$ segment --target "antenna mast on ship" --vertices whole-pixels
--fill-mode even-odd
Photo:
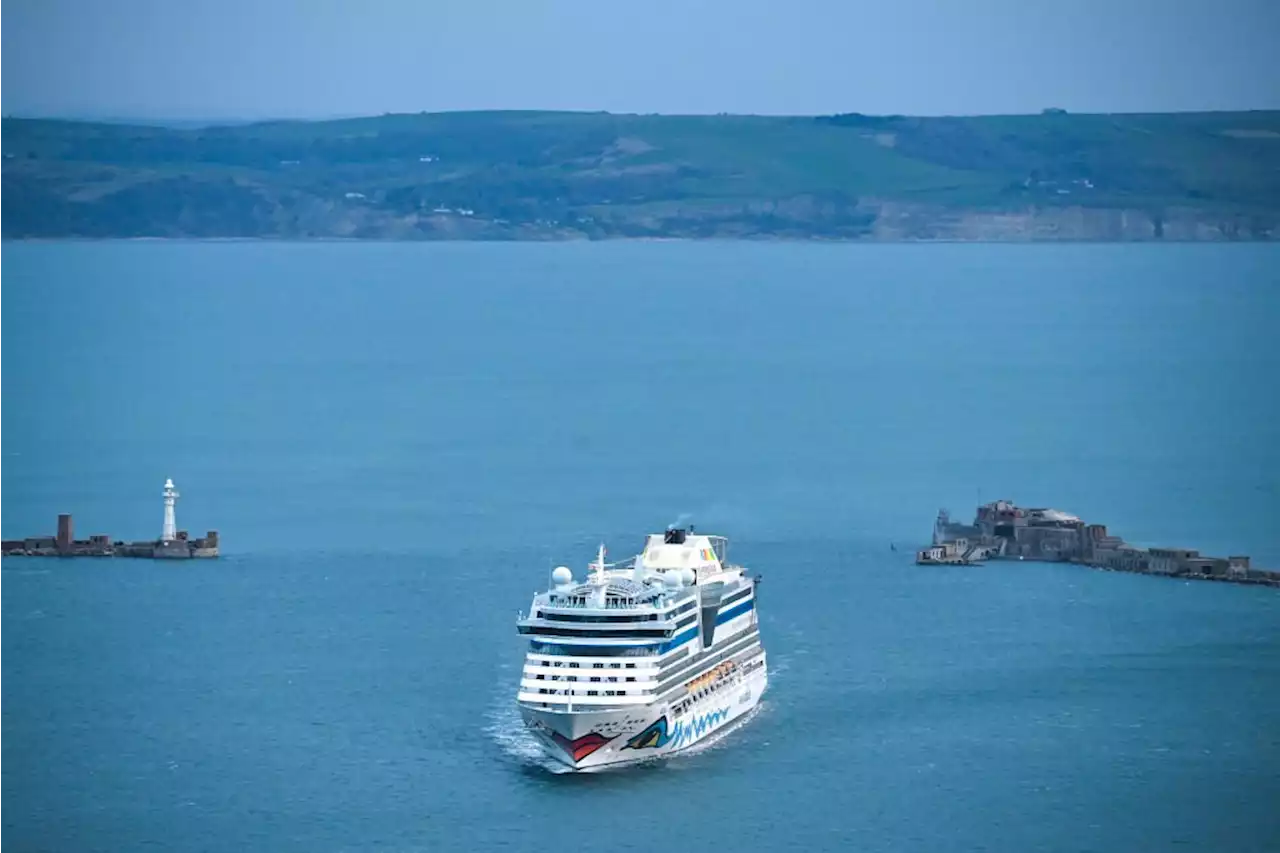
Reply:
[[[598,550],[597,561],[592,565],[595,572],[596,580],[601,583],[604,579],[605,565],[605,555],[606,551],[603,543],[601,543]]]

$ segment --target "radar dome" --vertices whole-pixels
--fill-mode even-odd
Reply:
[[[679,572],[675,571],[669,571],[664,574],[663,580],[666,586],[670,589],[678,589],[681,585],[681,577]]]
[[[553,583],[562,586],[571,583],[573,579],[571,570],[567,567],[561,566],[554,569],[552,576]]]
[[[696,579],[694,571],[690,568],[684,568],[681,572],[681,579],[685,585],[693,585]]]

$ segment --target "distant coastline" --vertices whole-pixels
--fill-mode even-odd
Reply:
[[[924,118],[851,114],[811,117],[613,115],[606,113],[527,112],[427,113],[311,122],[291,121],[181,127],[15,118],[3,119],[3,239],[381,240],[388,241],[743,240],[896,243],[965,242],[1252,242],[1280,239],[1280,111],[1086,116],[1048,110],[1040,115]]]
[[[299,236],[263,235],[247,237],[171,236],[88,237],[82,236],[48,237],[24,237],[0,236],[0,243],[11,244],[193,243],[224,244],[278,243],[299,244],[333,244],[348,245],[378,243],[388,244],[537,243],[552,245],[584,243],[720,243],[799,244],[856,246],[891,245],[1161,245],[1266,245],[1280,241],[1280,235],[1249,238],[1160,239],[1156,240],[1089,238],[1026,239],[966,238],[842,238],[764,235],[692,237],[685,236],[617,237],[560,236],[552,238],[523,238],[519,237],[474,239],[458,237],[384,237]]]

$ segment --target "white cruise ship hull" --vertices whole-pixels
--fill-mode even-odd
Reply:
[[[762,652],[758,667],[737,683],[695,700],[675,714],[670,703],[665,702],[617,710],[551,710],[521,705],[522,718],[552,759],[570,769],[582,771],[621,766],[669,756],[686,750],[731,727],[757,707],[767,686],[767,666]]]
[[[587,580],[575,581],[568,566],[553,569],[550,589],[535,595],[528,613],[519,616],[516,628],[529,641],[516,700],[525,723],[553,760],[578,771],[649,761],[693,748],[746,716],[757,706],[767,685],[766,657],[760,641],[756,607],[756,581],[740,566],[727,562],[727,539],[671,526],[665,533],[648,535],[644,550],[624,567],[606,565],[603,544]]]

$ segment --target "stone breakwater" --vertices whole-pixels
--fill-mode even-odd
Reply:
[[[215,558],[219,556],[219,537],[217,531],[208,531],[204,537],[191,538],[185,530],[178,530],[170,541],[162,539],[130,542],[114,541],[109,535],[95,534],[86,539],[74,539],[71,514],[63,514],[58,517],[57,533],[53,536],[39,536],[3,541],[0,550],[4,557],[120,557],[169,559]]]

